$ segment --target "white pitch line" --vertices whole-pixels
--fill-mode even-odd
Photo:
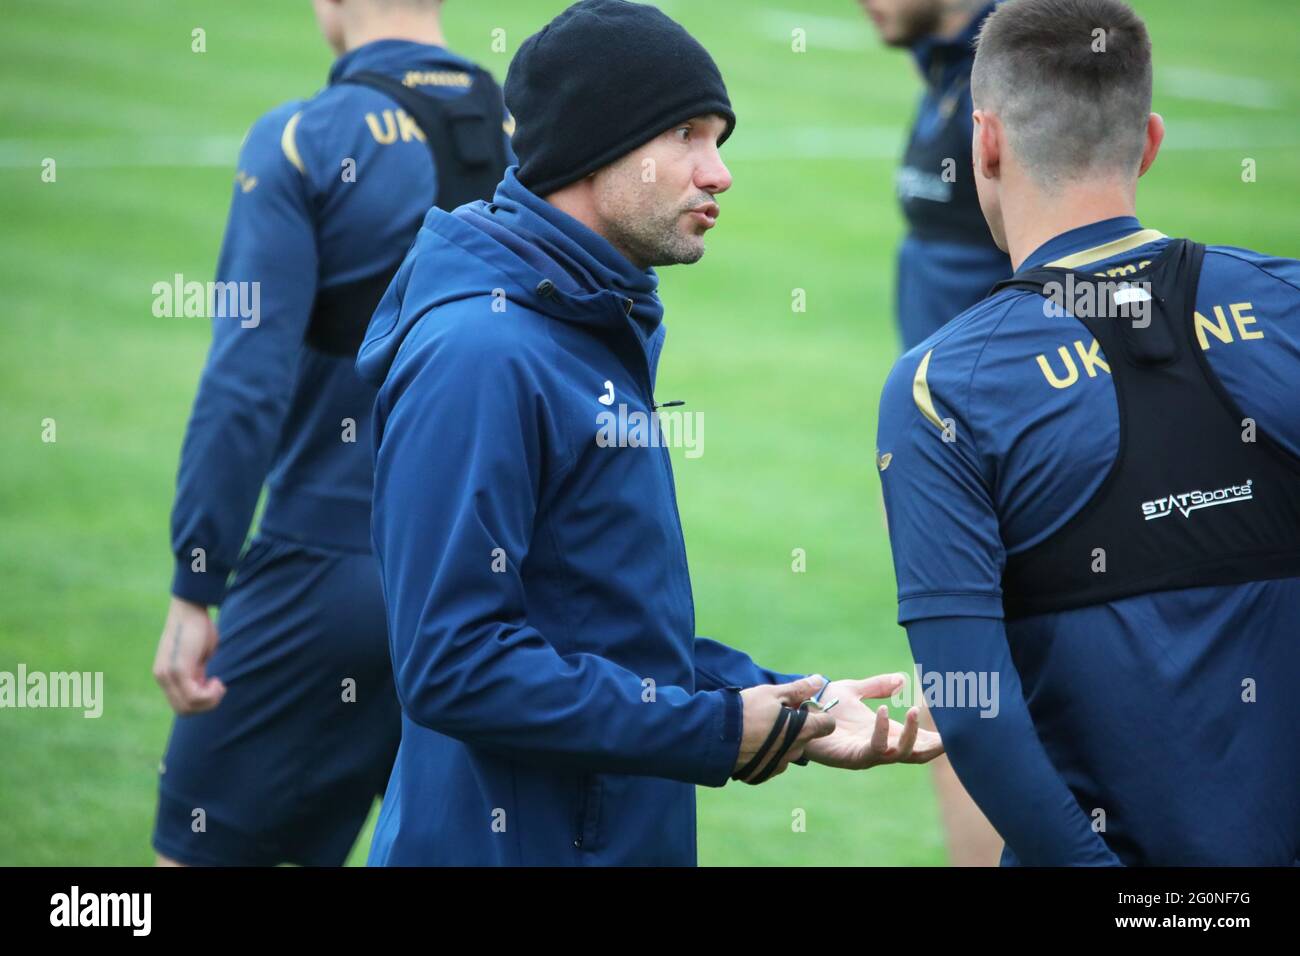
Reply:
[[[747,128],[723,149],[723,160],[761,161],[766,160],[833,159],[887,159],[900,157],[907,137],[903,127],[875,126],[846,126],[842,127],[779,127]]]
[[[843,51],[862,51],[880,47],[880,43],[864,15],[856,17],[842,17],[810,14],[769,8],[758,11],[757,16],[750,21],[760,35],[788,44],[793,40],[792,31],[796,28],[803,28],[808,51],[822,48]]]
[[[1196,68],[1171,66],[1158,69],[1155,74],[1156,85],[1161,93],[1176,98],[1224,104],[1258,110],[1276,110],[1285,106],[1285,99],[1274,84],[1261,79],[1217,73]]]
[[[1300,123],[1280,121],[1268,121],[1226,122],[1205,120],[1168,122],[1164,149],[1176,151],[1214,151],[1235,153],[1247,157],[1252,149],[1287,148],[1300,146]]]
[[[851,160],[901,159],[906,136],[905,129],[881,126],[862,127],[829,127],[747,128],[723,149],[724,159],[746,161],[793,161],[809,159]],[[1251,150],[1300,147],[1300,124],[1257,120],[1243,121],[1170,121],[1163,149],[1174,152],[1227,152],[1248,156]]]
[[[0,168],[31,168],[39,170],[45,158],[53,158],[59,166],[83,168],[190,167],[194,168],[221,167],[235,168],[243,136],[194,136],[138,137],[127,140],[40,141],[9,139],[0,139]]]
[[[47,156],[69,168],[145,168],[149,167],[224,168],[235,171],[242,136],[195,136],[138,137],[119,141],[42,141],[23,139],[0,139],[0,168],[38,170]],[[900,159],[907,134],[902,126],[795,126],[791,127],[747,127],[723,149],[724,159],[737,161],[862,160]],[[1217,151],[1249,155],[1251,150],[1300,147],[1300,124],[1259,120],[1238,121],[1187,120],[1169,122],[1164,150],[1180,152]]]

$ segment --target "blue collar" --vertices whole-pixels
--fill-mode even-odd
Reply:
[[[571,291],[586,293],[609,289],[633,301],[632,315],[643,333],[649,335],[658,327],[663,315],[663,306],[657,295],[658,277],[653,268],[639,269],[602,236],[529,190],[517,179],[518,165],[507,169],[494,197],[495,216],[529,234],[557,264],[565,268],[576,285]]]
[[[343,77],[364,71],[395,72],[433,62],[449,62],[465,68],[469,63],[442,47],[400,39],[381,39],[364,44],[344,53],[335,60],[329,72],[328,83],[333,84]]]
[[[1099,221],[1070,230],[1054,237],[1041,245],[1023,261],[1016,273],[1023,273],[1046,265],[1064,257],[1120,240],[1144,230],[1139,220],[1132,216],[1122,216]],[[1099,261],[1107,256],[1103,250],[1093,261]]]
[[[950,73],[959,70],[969,74],[970,64],[974,56],[974,41],[983,22],[997,6],[996,0],[973,16],[965,28],[952,37],[944,38],[933,35],[924,37],[911,47],[911,52],[923,78],[933,87],[946,86]]]

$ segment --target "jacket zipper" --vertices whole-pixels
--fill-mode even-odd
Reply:
[[[659,449],[661,466],[669,488],[678,551],[686,574],[686,594],[690,611],[691,628],[693,632],[696,618],[690,579],[689,564],[684,542],[684,530],[681,523],[675,488],[675,481],[672,474],[670,454],[666,446],[661,443]],[[657,417],[657,407],[655,403],[649,365],[649,356],[636,331],[630,325],[631,320],[630,313],[632,300],[626,299],[624,303],[626,333],[632,337],[641,358],[640,370],[643,371],[642,382],[644,392],[643,396],[650,414]]]

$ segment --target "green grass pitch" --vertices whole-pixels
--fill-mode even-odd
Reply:
[[[255,117],[282,100],[308,95],[322,84],[330,61],[306,3],[12,0],[0,31],[0,291],[0,669],[104,671],[106,701],[98,721],[71,711],[0,710],[0,864],[147,864],[157,769],[171,715],[149,672],[169,587],[168,520],[179,444],[209,336],[206,320],[153,318],[151,285],[175,274],[210,279],[226,214],[238,142]],[[892,323],[893,251],[902,231],[891,180],[919,83],[907,55],[880,48],[852,0],[713,0],[665,4],[715,53],[732,92],[739,128],[723,151],[736,179],[701,264],[662,272],[669,333],[659,391],[708,414],[703,457],[674,455],[701,632],[738,645],[772,668],[857,676],[911,666],[904,633],[895,625],[894,584],[873,460],[876,401],[897,348]],[[1167,148],[1141,188],[1139,209],[1148,227],[1300,257],[1300,80],[1291,0],[1137,0],[1155,38],[1158,108],[1170,124]],[[946,857],[927,768],[901,767],[854,774],[798,767],[766,787],[699,791],[702,864],[944,865]],[[449,1],[444,19],[451,46],[502,76],[516,45],[564,5],[558,0]],[[57,160],[57,182],[41,182],[43,158]],[[40,440],[44,418],[56,420],[57,442]],[[807,572],[791,572],[794,548],[805,549]],[[191,52],[193,29],[205,30],[206,53]],[[806,30],[807,52],[792,51],[793,29]],[[807,311],[791,311],[793,289],[805,289]],[[493,29],[505,29],[506,52],[492,52]],[[1245,159],[1255,160],[1256,181],[1242,181]],[[805,833],[791,827],[797,809],[806,811]],[[352,859],[364,861],[368,830]]]

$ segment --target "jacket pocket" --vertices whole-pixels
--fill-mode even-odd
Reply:
[[[597,842],[599,838],[599,824],[603,790],[600,775],[591,774],[583,777],[580,783],[580,788],[574,845],[576,849],[589,852],[597,849]]]

